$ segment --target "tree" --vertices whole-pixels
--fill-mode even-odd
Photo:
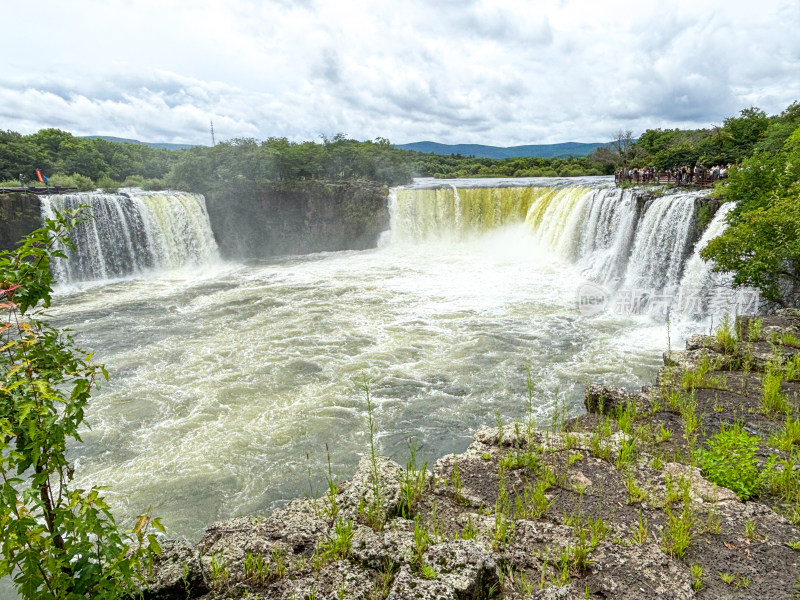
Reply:
[[[148,532],[151,525],[163,531],[159,521],[143,514],[131,532],[121,533],[98,488],[79,490],[72,484],[73,470],[66,458],[67,442],[80,439],[79,431],[87,402],[100,377],[108,378],[104,367],[91,362],[91,357],[77,349],[68,335],[40,320],[41,310],[50,306],[53,280],[49,267],[51,259],[65,259],[60,243],[70,246],[66,231],[78,222],[77,215],[61,215],[27,237],[18,250],[0,252],[0,308],[5,314],[5,321],[0,323],[0,525],[0,576],[10,576],[24,599],[69,600],[81,598],[116,599],[137,594],[146,563],[160,550],[155,536]]]
[[[89,177],[95,180],[106,174],[109,167],[96,147],[90,140],[73,137],[63,142],[60,147],[59,151],[60,165],[63,172],[70,173],[80,173]]]
[[[730,117],[724,121],[724,126],[730,133],[733,142],[735,154],[734,158],[738,162],[750,155],[759,140],[768,128],[770,122],[769,119],[764,111],[755,107],[751,107],[740,111],[740,117]]]
[[[44,168],[47,163],[46,153],[27,143],[20,134],[10,131],[0,131],[0,180],[16,180],[21,172],[27,177],[32,177],[36,168]]]
[[[606,174],[613,174],[614,170],[620,166],[620,156],[613,150],[607,146],[600,146],[588,155],[587,159],[589,162],[594,164]]]
[[[693,166],[697,163],[699,156],[697,150],[687,143],[672,146],[657,153],[651,160],[654,166],[660,169],[669,169],[686,165]]]
[[[678,129],[667,130],[657,129],[648,129],[637,139],[636,144],[645,151],[650,154],[654,154],[666,150],[670,145],[674,144],[676,140],[680,138],[682,132]]]
[[[732,171],[728,185],[720,190],[724,200],[736,202],[736,207],[728,215],[729,226],[724,234],[712,240],[701,252],[702,257],[715,262],[714,271],[732,272],[735,286],[751,286],[757,288],[765,298],[786,306],[798,306],[800,302],[800,126],[787,140],[782,153],[759,153],[746,160],[741,168]]]
[[[633,157],[633,150],[634,142],[631,130],[619,130],[611,144],[612,149],[614,150],[619,157],[619,163],[622,168],[626,170],[629,162]]]

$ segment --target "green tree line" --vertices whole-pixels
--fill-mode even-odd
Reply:
[[[24,135],[11,131],[0,131],[0,181],[6,186],[18,185],[18,174],[23,174],[28,181],[35,181],[35,169],[40,169],[56,185],[73,186],[83,190],[135,186],[155,189],[168,187],[190,191],[208,192],[220,187],[285,183],[312,179],[333,180],[364,179],[390,185],[409,183],[415,177],[497,177],[598,175],[611,173],[613,167],[592,158],[547,158],[523,157],[498,160],[470,156],[425,154],[396,148],[387,140],[357,141],[340,134],[330,139],[297,143],[275,137],[260,141],[250,138],[237,138],[209,147],[202,146],[181,150],[155,149],[144,145],[78,137],[59,129],[44,129],[34,134]]]
[[[706,167],[717,165],[740,164],[755,153],[782,153],[785,141],[800,124],[800,102],[794,102],[778,115],[769,116],[761,109],[753,107],[742,110],[738,116],[726,118],[720,126],[692,130],[670,129],[648,129],[631,145],[620,150],[601,148],[594,152],[596,159],[622,166],[623,159],[629,166],[645,167],[653,166],[661,170],[675,167],[700,165]]]
[[[10,131],[0,131],[0,181],[9,186],[17,182],[20,173],[33,182],[37,168],[47,175],[53,184],[70,185],[83,189],[137,186],[153,189],[166,187],[204,192],[223,186],[275,184],[312,179],[334,180],[365,179],[389,185],[408,183],[415,177],[436,177],[441,178],[605,175],[622,166],[653,166],[663,169],[687,165],[738,164],[756,152],[780,152],[785,141],[800,122],[800,103],[794,103],[779,115],[769,116],[762,110],[752,107],[714,127],[691,130],[669,129],[648,129],[636,141],[621,131],[616,144],[599,148],[586,157],[547,158],[525,157],[494,159],[457,155],[437,155],[397,149],[387,140],[357,141],[340,134],[330,139],[297,143],[275,137],[260,141],[250,138],[239,138],[220,143],[213,147],[199,146],[183,150],[156,149],[143,145],[77,137],[59,129],[44,129],[29,136]]]
[[[39,169],[50,178],[53,184],[72,185],[84,189],[93,189],[98,184],[124,181],[130,177],[154,181],[161,180],[167,175],[178,156],[166,150],[158,150],[145,145],[113,142],[101,139],[80,138],[61,130],[50,128],[26,136],[12,131],[0,131],[0,180],[7,185],[17,183],[20,173],[29,181],[35,180],[35,170]]]

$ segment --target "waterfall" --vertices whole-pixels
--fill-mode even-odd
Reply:
[[[423,189],[397,188],[390,193],[390,212],[393,241],[400,243],[411,243],[425,239],[464,239],[473,234],[508,225],[525,222],[532,204],[550,193],[554,188],[513,187],[503,188],[453,188]]]
[[[636,200],[630,190],[620,191],[614,188],[605,188],[597,191],[591,203],[582,235],[580,265],[583,269],[583,274],[587,279],[609,286],[615,284],[624,274],[634,237],[637,221]]]
[[[69,260],[54,260],[52,266],[57,282],[62,283],[119,278],[152,270],[161,270],[206,263],[218,259],[218,251],[209,222],[204,198],[200,195],[180,192],[148,192],[133,190],[124,194],[108,194],[98,192],[43,196],[41,202],[43,219],[54,218],[56,213],[82,208],[89,218],[71,231],[70,236],[76,247],[75,251],[65,249]]]
[[[595,190],[583,187],[568,187],[566,188],[551,188],[534,200],[528,210],[525,221],[540,240],[562,257],[569,259],[575,259],[579,250],[580,234],[579,228],[583,225],[588,210],[594,198]]]
[[[555,254],[578,265],[587,279],[616,288],[624,279],[633,247],[636,261],[650,257],[660,263],[653,266],[653,275],[661,272],[664,256],[660,256],[661,248],[654,242],[663,241],[658,236],[649,242],[639,239],[637,200],[634,192],[605,185],[560,185],[551,186],[501,187],[396,188],[391,191],[389,202],[393,243],[415,243],[427,239],[465,240],[477,233],[509,225],[524,224],[531,234]],[[678,230],[670,229],[676,250],[686,243],[693,212],[683,198],[669,195],[655,201],[653,208],[660,216],[650,216],[651,226],[661,227],[665,218],[683,218],[686,225]],[[651,273],[645,266],[640,265],[641,279]]]
[[[487,187],[422,189],[398,188],[391,190],[389,198],[392,238],[394,243],[414,243],[427,239],[464,240],[475,234],[512,224],[525,224],[529,231],[545,245],[563,258],[579,263],[589,275],[605,282],[622,276],[632,242],[637,215],[635,196],[629,191],[611,187],[561,186],[546,187],[513,187],[491,188]]]
[[[655,197],[636,189],[620,189],[603,182],[582,180],[575,185],[559,180],[550,185],[540,180],[531,182],[529,186],[485,187],[479,182],[435,188],[403,187],[390,192],[391,243],[417,243],[427,239],[467,240],[472,236],[496,228],[521,223],[539,242],[556,256],[575,264],[588,281],[601,285],[618,298],[627,295],[633,299],[635,309],[653,313],[673,304],[687,276],[709,279],[709,268],[699,258],[687,261],[691,256],[696,202],[706,191],[674,191]],[[727,207],[706,231],[702,245],[722,231]],[[702,273],[690,275],[699,268]]]
[[[727,229],[727,216],[735,207],[735,203],[726,203],[721,206],[695,246],[692,254],[687,263],[680,283],[678,299],[675,308],[675,312],[678,318],[692,320],[699,319],[709,315],[721,316],[725,313],[740,314],[756,312],[761,299],[755,289],[745,287],[734,290],[732,276],[728,273],[716,273],[712,271],[713,262],[703,260],[700,255],[700,251],[705,248],[709,241],[721,235]]]
[[[676,290],[682,270],[693,222],[696,193],[667,195],[654,200],[647,206],[643,217],[637,228],[630,259],[623,286],[626,290],[651,293],[665,290],[671,292]]]

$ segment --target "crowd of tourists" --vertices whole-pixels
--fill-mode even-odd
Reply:
[[[691,166],[687,165],[661,171],[657,171],[654,167],[635,167],[627,170],[619,169],[615,172],[615,180],[616,184],[625,183],[673,183],[681,185],[700,185],[709,184],[727,177],[731,164],[725,165],[716,165],[710,168],[706,168],[700,165]]]

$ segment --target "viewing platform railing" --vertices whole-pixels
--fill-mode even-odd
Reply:
[[[617,185],[624,184],[647,185],[669,184],[679,186],[706,188],[713,187],[715,182],[725,178],[706,170],[701,173],[675,173],[668,171],[662,171],[654,172],[642,171],[632,174],[626,174],[619,171],[615,173],[615,182]]]
[[[65,194],[78,192],[77,187],[71,187],[53,186],[47,187],[25,186],[23,187],[0,187],[0,193],[26,193],[40,195]]]

